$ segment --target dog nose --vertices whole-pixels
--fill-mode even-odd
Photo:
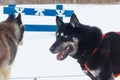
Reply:
[[[53,53],[55,53],[54,47],[50,47],[50,49],[49,50]]]

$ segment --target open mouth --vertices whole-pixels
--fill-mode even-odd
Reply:
[[[57,56],[57,58],[56,56],[57,60],[63,60],[64,59],[72,52],[73,48],[70,44],[69,46],[65,47]]]

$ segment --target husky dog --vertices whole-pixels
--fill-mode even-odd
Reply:
[[[54,44],[50,47],[50,51],[55,54],[56,52],[57,56],[57,60],[64,60],[68,55],[76,59],[80,65],[83,71],[93,80],[114,80],[115,77],[119,76],[120,70],[120,34],[115,32],[110,32],[103,35],[100,29],[96,27],[82,24],[80,23],[75,14],[74,13],[71,17],[70,22],[68,23],[64,23],[57,15],[56,20],[57,25],[56,36],[56,40]]]
[[[15,19],[13,14],[11,14],[6,20],[1,22],[0,25],[0,80],[9,80],[10,76],[10,74],[11,66],[15,58],[17,50],[17,46],[21,43],[23,36],[24,31],[24,27],[21,20],[21,14],[18,14],[18,15]]]

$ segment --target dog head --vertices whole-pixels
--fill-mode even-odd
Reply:
[[[80,39],[81,41],[80,36],[77,29],[79,28],[80,24],[75,14],[74,13],[71,17],[70,22],[68,23],[64,23],[57,15],[56,20],[57,27],[56,36],[56,40],[54,44],[50,47],[50,51],[53,53],[58,53],[57,58],[57,60],[61,60],[65,59],[68,55],[73,56],[71,57],[75,56],[78,49],[78,44]]]
[[[57,58],[58,60],[62,60],[66,58],[69,55],[76,59],[81,59],[79,58],[83,57],[87,59],[87,57],[89,58],[89,56],[86,56],[84,55],[91,55],[93,50],[99,45],[102,39],[102,33],[100,29],[99,28],[87,25],[81,24],[77,18],[75,14],[74,13],[71,17],[70,22],[68,23],[64,23],[57,15],[56,20],[57,27],[56,34],[56,40],[52,46],[50,47],[50,51],[53,53],[58,53]]]
[[[16,18],[15,18],[13,14],[10,14],[6,20],[0,23],[2,24],[2,25],[9,29],[9,31],[13,32],[14,35],[17,40],[18,44],[21,44],[22,42],[24,31],[24,27],[22,23],[21,16],[20,12]]]

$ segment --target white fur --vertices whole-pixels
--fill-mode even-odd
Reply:
[[[76,27],[74,23],[71,23],[72,27],[75,28]]]
[[[75,37],[72,38],[75,43],[78,43],[79,40]]]
[[[93,76],[97,78],[97,80],[101,80],[99,77],[100,71],[101,73],[101,68],[99,68],[97,69],[92,71],[92,69],[90,72]],[[114,80],[114,75],[112,73],[112,76],[107,80]]]
[[[63,37],[68,38],[68,36],[66,35]]]
[[[63,46],[72,45],[73,49],[73,51],[68,55],[73,56],[76,54],[78,48],[77,44],[78,45],[76,42],[68,41],[70,42],[65,42],[64,41]]]
[[[101,71],[101,69],[99,68],[97,69],[92,71],[92,69],[90,72],[92,75],[96,77],[99,76],[99,75]]]
[[[19,33],[20,35],[20,29],[17,28],[19,28],[18,24],[14,23],[13,25],[16,26],[13,28],[16,28],[14,32],[15,32],[17,40],[18,38],[19,40],[20,36]]]
[[[93,76],[97,78],[97,80],[102,80],[100,79],[99,79],[99,75],[101,71],[101,69],[99,68],[95,70],[90,70],[90,72]],[[88,72],[87,70],[83,70],[83,71],[86,75]]]
[[[10,74],[11,66],[10,65],[6,65],[6,66],[0,68],[0,80],[9,80],[10,78]]]

